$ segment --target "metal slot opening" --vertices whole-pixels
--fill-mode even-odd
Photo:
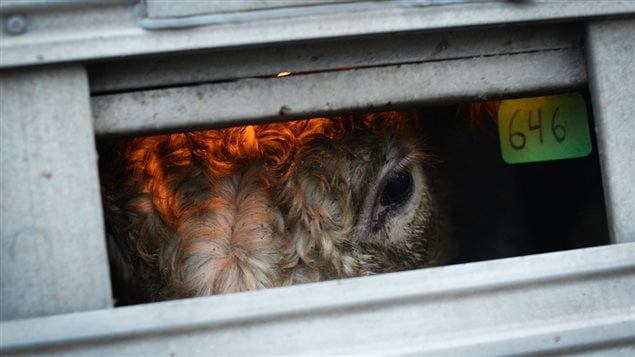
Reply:
[[[331,126],[292,150],[284,172],[268,169],[269,162],[280,157],[258,156],[280,143],[270,137],[296,124],[263,124],[141,137],[98,137],[114,295],[120,305],[199,295],[223,293],[493,259],[609,244],[607,223],[595,138],[589,156],[564,160],[509,164],[502,159],[496,117],[501,101],[400,108],[395,112],[358,112],[336,116],[335,125],[369,126],[337,136]],[[256,158],[242,151],[251,146],[243,141],[254,137],[264,141]],[[236,272],[213,260],[239,259]],[[416,206],[406,196],[414,191],[420,196]],[[258,264],[270,264],[275,273],[263,271]],[[404,122],[405,127],[385,125],[385,121]],[[261,239],[265,242],[252,247],[244,242]],[[305,127],[324,119],[304,119]],[[217,275],[204,269],[221,269],[225,275]],[[592,111],[588,104],[589,124],[593,128]],[[190,170],[190,166],[210,165],[205,169]],[[298,247],[306,248],[304,256],[297,256]],[[135,245],[141,235],[150,241]],[[166,240],[183,240],[178,244],[168,244]],[[245,228],[256,221],[263,226]],[[249,211],[252,218],[239,217]],[[378,131],[372,129],[373,125],[384,126]],[[237,279],[240,283],[222,280]]]

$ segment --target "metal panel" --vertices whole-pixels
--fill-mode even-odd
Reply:
[[[131,6],[100,7],[95,10],[75,10],[26,13],[28,32],[13,37],[5,33],[0,33],[0,68],[58,62],[113,58],[117,57],[216,48],[221,48],[317,39],[337,38],[403,31],[428,30],[466,26],[476,26],[549,20],[561,20],[635,13],[635,1],[621,0],[607,2],[587,1],[541,1],[519,2],[514,1],[460,4],[426,7],[398,6],[393,8],[369,10],[359,9],[353,12],[223,24],[175,31],[147,31],[141,28],[133,17]]]
[[[557,354],[606,351],[627,353],[635,348],[635,303],[632,294],[635,288],[635,243],[398,273],[250,292],[185,300],[3,323],[0,350],[4,355],[145,355],[149,354],[192,355],[371,354],[414,354],[451,355],[541,353]]]
[[[120,4],[135,4],[140,0],[2,0],[0,3],[0,14],[6,15],[17,12],[42,11],[50,11],[54,9],[67,8],[84,8]]]
[[[538,26],[507,26],[503,31],[499,28],[484,28],[477,31],[470,30],[421,33],[396,34],[341,40],[242,49],[230,51],[215,51],[207,53],[195,54],[100,63],[89,67],[91,91],[95,93],[150,88],[207,82],[233,80],[241,78],[274,76],[283,71],[298,73],[338,70],[344,68],[356,68],[485,56],[574,48],[581,47],[581,32],[578,26],[567,24],[550,25],[545,24]]]
[[[591,23],[588,28],[588,38],[587,45],[590,88],[593,96],[593,107],[597,132],[599,152],[603,169],[604,191],[606,197],[610,234],[614,242],[635,242],[635,120],[635,69],[635,18],[621,20]]]
[[[111,306],[111,294],[97,173],[96,155],[89,103],[86,73],[81,67],[40,70],[25,70],[0,73],[0,164],[2,171],[0,180],[0,320],[5,320],[103,308]]]
[[[292,6],[284,6],[284,1],[274,1],[250,2],[246,1],[230,3],[230,5],[209,3],[189,6],[185,3],[180,3],[173,5],[156,6],[152,0],[148,0],[150,6],[146,9],[139,7],[138,14],[146,14],[140,16],[139,23],[142,27],[152,30],[177,29],[230,23],[259,21],[277,19],[286,19],[312,16],[346,14],[353,15],[358,12],[365,12],[390,9],[400,9],[455,4],[495,2],[499,0],[419,0],[345,1],[331,1],[320,4],[319,1],[303,0],[285,3]],[[152,15],[158,13],[166,17],[157,17]],[[306,6],[311,2],[314,6]],[[234,9],[235,11],[224,11]]]
[[[199,15],[209,13],[227,12],[248,11],[274,8],[319,5],[333,3],[351,2],[355,0],[252,0],[230,1],[185,1],[181,0],[176,2],[160,0],[145,0],[146,10],[147,17],[173,17]]]
[[[358,108],[373,109],[409,104],[437,103],[442,101],[483,99],[491,95],[518,94],[536,91],[561,90],[583,85],[586,77],[582,55],[578,50],[562,50],[504,56],[482,57],[456,60],[312,74],[280,78],[248,79],[231,82],[98,96],[92,98],[96,132],[100,134],[163,130],[207,126],[218,126],[283,118],[293,118]]]

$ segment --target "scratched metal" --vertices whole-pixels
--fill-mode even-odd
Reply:
[[[91,122],[86,73],[82,67],[23,70],[0,74],[0,166],[2,170],[0,176],[0,320],[7,320],[111,307],[111,294],[98,181],[94,135]]]

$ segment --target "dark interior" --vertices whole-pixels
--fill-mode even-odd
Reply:
[[[511,165],[504,162],[501,156],[496,122],[486,113],[477,113],[477,121],[467,119],[466,106],[429,107],[421,109],[421,115],[429,127],[427,140],[437,149],[441,164],[446,167],[451,185],[451,203],[459,248],[456,263],[460,263],[573,249],[609,244],[608,230],[602,185],[602,181],[590,103],[587,96],[587,109],[593,149],[588,157]]]

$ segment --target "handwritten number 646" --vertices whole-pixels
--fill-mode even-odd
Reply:
[[[513,131],[514,125],[514,121],[521,110],[517,109],[511,117],[509,125],[509,142],[512,148],[516,150],[520,150],[524,148],[527,142],[527,138],[525,132],[519,130]],[[532,116],[533,111],[529,109],[527,118],[528,126],[528,130],[531,131],[538,130],[539,140],[542,145],[543,141],[543,129],[542,110],[539,108],[537,112],[537,123],[533,123]],[[566,139],[566,130],[564,126],[556,123],[557,115],[559,108],[556,108],[551,119],[551,132],[556,141],[560,143]]]

